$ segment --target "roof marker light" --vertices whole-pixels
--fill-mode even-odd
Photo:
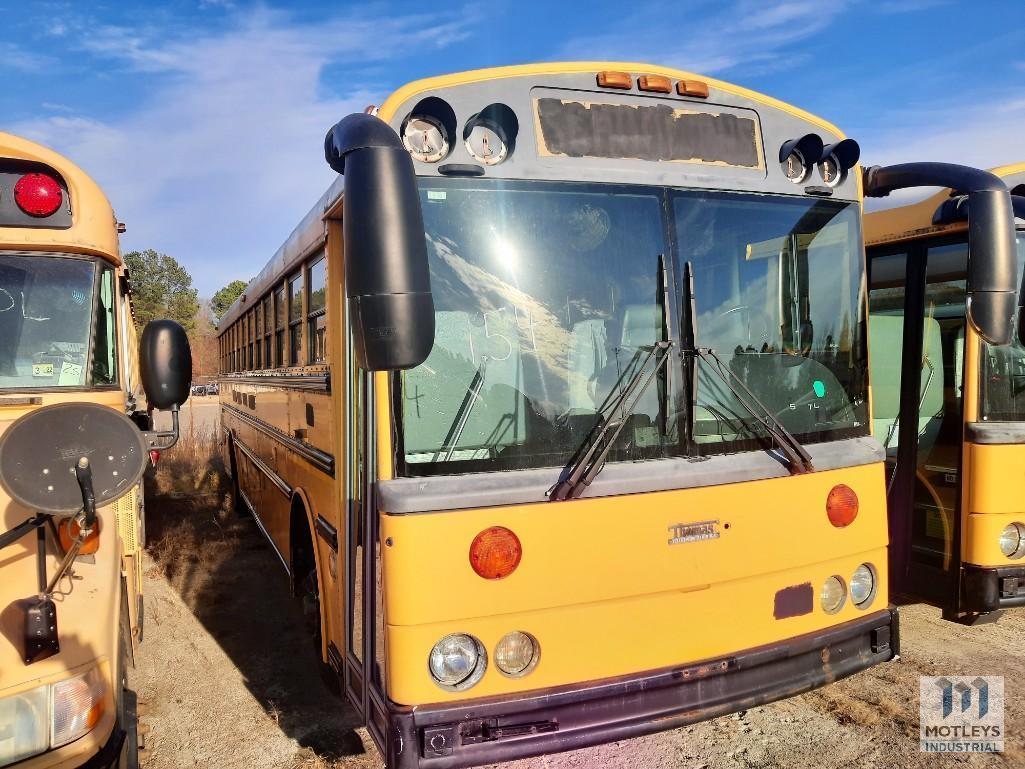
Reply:
[[[602,71],[597,74],[597,84],[601,87],[621,89],[628,90],[632,88],[633,82],[630,74],[625,72],[615,71]]]

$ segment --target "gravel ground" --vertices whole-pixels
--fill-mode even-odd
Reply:
[[[219,476],[208,476],[202,485],[180,486],[189,473],[172,464],[150,485],[147,516],[148,538],[145,638],[130,680],[143,704],[144,769],[208,766],[224,769],[294,769],[382,767],[381,760],[351,709],[325,686],[296,601],[289,596],[284,572],[250,519],[228,512]],[[935,767],[1025,767],[1025,610],[1006,613],[998,623],[970,628],[942,621],[936,608],[912,603],[901,608],[902,657],[815,692],[690,727],[593,748],[505,764],[506,769],[590,767],[727,769],[757,767],[812,767],[826,769],[868,766]],[[918,751],[918,697],[919,675],[1004,674],[1006,751],[1003,755],[939,756]]]

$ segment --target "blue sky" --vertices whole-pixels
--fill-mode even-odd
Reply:
[[[1025,159],[1025,24],[1020,1],[963,3],[937,0],[697,0],[570,3],[496,0],[485,3],[251,3],[202,0],[155,3],[0,2],[0,128],[41,141],[74,159],[104,187],[127,228],[124,249],[151,247],[174,255],[189,268],[204,297],[232,279],[253,277],[332,180],[321,151],[325,130],[344,114],[381,102],[397,86],[420,77],[471,68],[545,60],[626,59],[671,65],[732,81],[793,103],[832,121],[862,144],[864,162],[939,160],[989,166]]]

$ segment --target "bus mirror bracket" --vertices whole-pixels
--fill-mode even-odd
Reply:
[[[1016,285],[1016,265],[1014,219],[1011,197],[1003,181],[992,173],[960,165],[943,163],[910,163],[883,167],[873,166],[864,171],[864,192],[867,197],[884,197],[894,190],[918,187],[948,187],[966,195],[971,214],[969,221],[969,255],[967,297],[967,315],[974,328],[989,343],[1000,346],[1010,343],[1013,337],[1016,296],[1018,305],[1018,338],[1025,341],[1025,312],[1021,308],[1022,296]]]
[[[330,167],[344,176],[343,211],[343,244],[345,268],[345,286],[357,364],[366,371],[392,371],[413,368],[425,360],[433,347],[435,327],[434,305],[431,290],[423,219],[413,162],[395,131],[386,122],[366,113],[354,113],[344,118],[329,131],[325,140],[325,158]]]

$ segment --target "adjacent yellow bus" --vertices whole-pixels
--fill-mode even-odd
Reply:
[[[141,411],[142,384],[127,272],[119,255],[117,220],[103,192],[81,169],[49,148],[0,132],[0,464],[15,471],[0,479],[0,694],[0,766],[92,768],[135,765],[134,696],[125,687],[125,671],[143,634],[141,551],[144,536],[141,476],[146,448],[167,445],[152,433],[143,441],[138,428],[148,428],[146,411]],[[82,515],[51,515],[24,502],[65,487],[51,456],[36,474],[32,462],[49,442],[72,464],[81,455],[97,475],[96,493],[81,486]],[[114,416],[113,426],[129,430],[128,444],[115,443],[108,457],[98,457],[96,418],[82,403]],[[48,431],[13,440],[15,427],[34,414],[53,418]],[[101,478],[106,464],[133,468],[114,482],[122,487],[110,495]],[[120,497],[93,517],[90,501]]]
[[[251,509],[308,612],[321,660],[336,674],[390,767],[458,767],[564,750],[666,729],[803,692],[896,657],[898,613],[889,605],[885,454],[870,434],[867,289],[862,234],[862,183],[858,145],[829,123],[787,104],[721,81],[647,64],[572,63],[530,65],[460,73],[410,83],[366,114],[348,116],[329,132],[324,151],[339,176],[222,319],[219,329],[223,447],[240,504]],[[875,174],[875,191],[925,183],[906,168]],[[980,239],[1002,230],[996,220]]]
[[[1017,480],[1025,455],[1025,351],[1019,340],[1009,345],[994,345],[980,335],[968,318],[969,206],[963,190],[945,190],[920,202],[866,215],[865,229],[869,260],[874,433],[887,449],[890,489],[898,483],[903,469],[910,483],[910,557],[904,589],[938,603],[947,618],[968,623],[995,620],[1001,610],[1025,604],[1025,507],[1020,500],[1025,489]],[[1021,281],[1025,250],[1025,163],[993,169],[1011,191],[1018,220],[1016,243],[1016,279]],[[906,432],[900,432],[908,401],[919,413],[905,418]],[[907,454],[897,458],[902,442]]]

